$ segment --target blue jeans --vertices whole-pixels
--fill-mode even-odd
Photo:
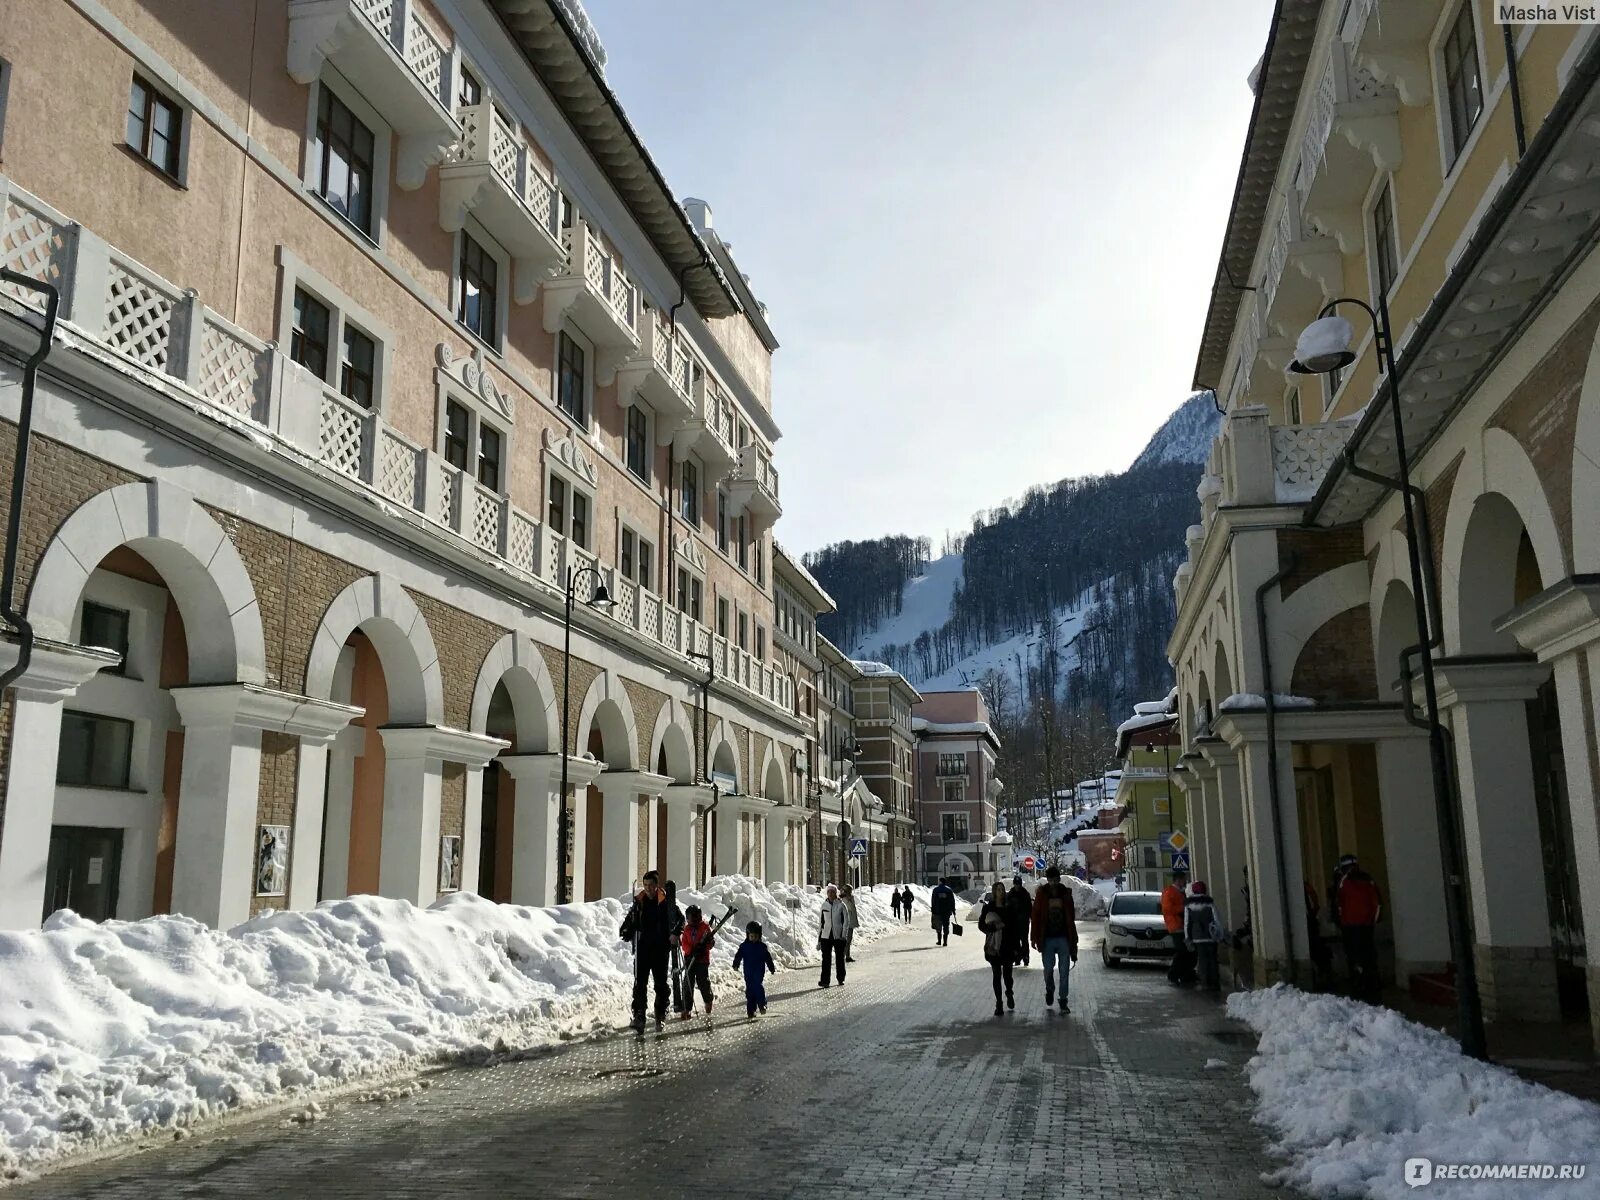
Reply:
[[[1059,997],[1060,1001],[1066,1002],[1069,992],[1069,983],[1071,948],[1070,940],[1064,936],[1042,938],[1041,951],[1047,998]],[[1054,979],[1058,971],[1059,985]]]

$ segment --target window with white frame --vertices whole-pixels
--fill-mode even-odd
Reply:
[[[547,525],[554,532],[567,537],[580,548],[588,548],[593,498],[587,491],[579,487],[564,475],[551,470],[547,479]]]
[[[654,558],[654,547],[651,541],[631,528],[623,526],[619,534],[618,567],[623,578],[636,582],[640,587],[649,590],[653,588]]]
[[[458,236],[455,315],[457,323],[491,347],[499,347],[503,283],[510,278],[503,255],[492,249],[487,239],[464,230]]]
[[[493,492],[504,494],[507,480],[506,465],[509,460],[509,425],[496,414],[486,413],[473,394],[444,386],[440,391],[440,411],[437,438],[440,453],[450,465],[466,473]]]
[[[755,656],[758,661],[764,662],[766,658],[766,632],[763,626],[756,624],[754,629],[755,639]]]
[[[357,406],[370,411],[381,407],[386,358],[392,339],[370,316],[333,288],[328,281],[284,250],[280,252],[284,271],[283,288],[285,306],[281,322],[287,334],[279,342],[288,346],[290,359]]]
[[[644,406],[637,401],[627,409],[625,421],[624,452],[625,464],[630,472],[642,481],[648,483],[650,478],[650,415]]]
[[[704,581],[687,567],[680,565],[677,570],[676,589],[676,608],[697,622],[702,619],[704,588]]]
[[[946,813],[941,815],[941,829],[943,840],[947,842],[964,842],[968,840],[968,815],[964,813]]]
[[[1462,0],[1448,26],[1439,50],[1440,84],[1443,93],[1441,107],[1448,137],[1449,165],[1453,166],[1482,114],[1484,106],[1481,68],[1477,50],[1473,0]]]
[[[748,639],[749,616],[744,610],[738,610],[736,617],[736,628],[737,632],[736,643],[741,650],[748,650],[749,646]]]
[[[482,83],[471,68],[462,63],[459,70],[456,99],[456,110],[458,117],[462,110],[475,106],[481,102],[483,95]]]
[[[587,341],[570,330],[564,329],[558,334],[556,387],[556,402],[558,409],[587,429],[590,409],[590,387],[589,364],[592,359],[592,351]]]
[[[1387,299],[1398,275],[1399,261],[1398,234],[1395,221],[1392,182],[1385,182],[1375,200],[1371,211],[1370,226],[1374,280],[1377,294],[1375,300]]]
[[[718,636],[725,639],[728,637],[730,608],[728,598],[719,596],[716,603],[716,631]]]
[[[701,523],[700,473],[697,464],[686,457],[680,465],[680,512],[683,520],[693,527],[698,528]]]
[[[370,239],[375,235],[376,136],[374,132],[333,89],[323,86],[318,88],[315,136],[311,149],[313,190],[325,204]]]

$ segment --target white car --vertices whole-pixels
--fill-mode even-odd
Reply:
[[[1169,959],[1174,951],[1161,913],[1160,892],[1126,891],[1115,894],[1110,900],[1105,937],[1102,946],[1102,960],[1107,967],[1117,967],[1126,959]]]

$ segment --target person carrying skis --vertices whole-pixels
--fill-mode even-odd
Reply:
[[[753,1019],[758,1011],[764,1015],[767,1010],[767,999],[764,987],[765,973],[776,973],[776,968],[769,949],[762,939],[763,927],[759,922],[751,921],[746,925],[746,939],[735,953],[733,961],[734,968],[742,968],[745,983],[747,1006],[747,1019]]]
[[[664,887],[669,908],[669,924],[668,933],[670,953],[669,972],[672,1008],[675,1013],[684,1013],[681,971],[681,957],[680,940],[685,921],[683,912],[676,902],[676,881],[668,880]]]
[[[685,977],[683,985],[683,1008],[679,1019],[687,1020],[693,1015],[694,993],[698,989],[704,1001],[707,1017],[712,1013],[713,996],[709,980],[710,958],[715,939],[698,906],[690,905],[686,911],[686,921],[680,936],[680,944],[685,963]]]
[[[659,1032],[664,1026],[667,1003],[667,972],[670,956],[670,911],[665,891],[659,886],[657,872],[648,870],[619,931],[620,939],[632,942],[635,959],[632,1001],[633,1029],[642,1034],[645,1027],[646,1004],[650,982],[654,980],[654,1011],[656,1028]]]

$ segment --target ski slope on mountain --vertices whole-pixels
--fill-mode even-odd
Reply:
[[[953,593],[962,579],[963,560],[960,554],[945,555],[929,563],[923,574],[909,580],[903,589],[901,611],[885,620],[879,627],[862,637],[857,645],[848,649],[852,658],[872,658],[871,649],[887,645],[910,644],[924,631],[931,632],[942,626],[950,617]]]

